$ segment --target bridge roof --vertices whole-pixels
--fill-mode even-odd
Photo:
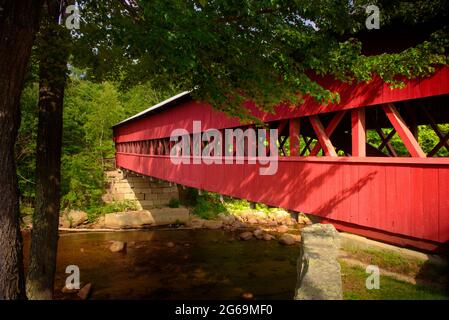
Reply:
[[[265,122],[275,121],[357,108],[397,102],[449,94],[449,66],[438,66],[433,74],[427,77],[411,79],[402,79],[407,85],[403,88],[393,88],[376,75],[370,82],[355,83],[344,83],[329,76],[317,78],[317,82],[325,88],[333,92],[338,92],[340,96],[340,103],[322,104],[309,96],[305,97],[304,103],[293,108],[289,105],[282,103],[275,107],[274,114],[263,112],[251,101],[245,102],[242,107],[248,108],[253,115]],[[146,135],[144,139],[154,139],[169,136],[175,125],[179,128],[183,128],[194,119],[207,123],[207,128],[213,128],[217,129],[239,125],[239,118],[230,118],[226,115],[213,109],[209,104],[193,99],[189,91],[185,91],[174,96],[114,125],[115,135],[120,140],[131,138],[125,138],[129,133],[134,135],[152,128],[151,137]]]
[[[161,102],[146,109],[141,112],[134,115],[114,125],[113,128],[137,119],[145,116],[154,112],[159,111],[164,108],[175,105],[180,102],[191,98],[190,91],[184,91]]]

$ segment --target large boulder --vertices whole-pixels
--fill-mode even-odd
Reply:
[[[182,208],[165,208],[148,210],[134,211],[107,214],[99,219],[95,226],[102,228],[117,229],[136,229],[154,226],[166,225],[178,223],[189,223],[189,213],[186,208],[180,207]]]
[[[340,244],[339,235],[335,228],[329,224],[314,224],[301,230],[301,237],[300,256],[298,260],[298,279],[295,297],[296,300],[340,300],[343,298],[342,293],[342,286],[340,265],[337,260],[339,253]]]
[[[290,234],[284,234],[279,238],[279,242],[284,245],[293,245],[297,242],[294,236]]]
[[[88,218],[88,216],[86,212],[77,210],[68,210],[70,211],[65,211],[59,220],[59,226],[63,228],[74,228],[79,226],[87,222]]]
[[[205,220],[203,224],[203,227],[207,229],[218,229],[222,228],[223,224],[224,223],[220,220]]]

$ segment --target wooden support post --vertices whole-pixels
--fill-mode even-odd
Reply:
[[[412,157],[418,157],[425,158],[426,156],[413,135],[395,107],[391,102],[390,104],[382,105],[382,108],[398,134],[401,138],[404,144]]]
[[[340,111],[336,113],[330,122],[325,131],[328,136],[330,137],[346,113],[346,110],[342,111]],[[316,156],[321,149],[322,148],[320,143],[317,143],[314,147],[310,153],[310,156]]]
[[[271,155],[271,151],[270,147],[271,143],[276,143],[276,141],[272,142],[271,140],[270,142],[270,129],[269,127],[266,131],[266,139],[267,143],[266,148],[266,156],[270,156]]]
[[[280,137],[286,128],[288,123],[288,120],[284,120],[280,122],[278,128],[277,127],[278,132],[278,136]]]
[[[169,140],[165,138],[164,141],[164,153],[165,155],[169,155],[170,153],[170,142]]]
[[[366,157],[366,137],[365,114],[365,108],[359,108],[351,110],[352,137],[352,157]]]
[[[338,157],[337,156],[337,154],[333,145],[331,141],[325,131],[321,122],[318,117],[319,116],[313,115],[315,116],[310,116],[309,119],[314,130],[316,134],[318,140],[326,156]]]
[[[290,156],[299,156],[300,148],[300,118],[293,118],[295,119],[290,119],[289,123],[289,127],[290,147]]]

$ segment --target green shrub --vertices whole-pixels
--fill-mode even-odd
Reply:
[[[224,204],[228,211],[239,211],[246,210],[250,209],[250,204],[247,200],[241,199],[235,199],[227,198]]]
[[[171,208],[179,208],[180,202],[179,200],[175,198],[171,198],[168,205]]]
[[[223,212],[227,212],[226,207],[220,202],[219,195],[211,193],[206,193],[202,195],[198,195],[196,204],[193,210],[193,214],[194,214],[204,219],[211,219],[215,218],[218,214]]]

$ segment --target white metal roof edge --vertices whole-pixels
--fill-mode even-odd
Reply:
[[[184,91],[161,102],[142,111],[114,125],[113,127],[115,127],[130,121],[146,114],[150,112],[163,107],[168,104],[186,96],[190,94],[192,92],[190,91]]]

